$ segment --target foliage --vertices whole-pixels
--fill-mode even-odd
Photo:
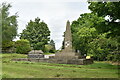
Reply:
[[[76,38],[72,40],[75,40],[73,42],[73,46],[76,48],[74,49],[80,50],[82,54],[86,54],[88,49],[89,49],[88,43],[90,43],[93,39],[94,37],[95,39],[96,35],[95,28],[88,28],[84,27],[80,29],[77,33],[78,34],[73,35],[73,38]]]
[[[17,14],[10,16],[8,15],[11,13],[7,12],[10,10],[8,9],[12,7],[10,6],[12,5],[4,3],[3,2],[1,11],[2,15],[2,41],[7,42],[7,41],[11,41],[16,37],[17,33],[17,25],[18,27],[17,20],[17,16],[18,18]],[[3,46],[4,46],[4,45],[3,44]]]
[[[47,44],[46,46],[45,44],[45,52],[50,52],[50,50],[54,47],[52,46]]]
[[[119,16],[120,12],[120,1],[118,2],[106,2],[102,1],[100,2],[89,2],[90,6],[89,4],[89,8],[92,12],[92,13],[96,14],[101,17],[101,16],[105,18],[106,18],[104,22],[100,23],[101,24],[97,27],[96,28],[97,30],[103,33],[108,32],[109,32],[108,37],[116,37],[117,38],[119,43],[120,43],[120,30],[119,32],[120,28],[119,25],[120,27],[120,14]]]
[[[76,50],[80,50],[82,54],[87,54],[87,52],[90,47],[89,48],[88,43],[90,43],[93,39],[97,38],[98,34],[95,28],[93,27],[95,26],[101,22],[104,21],[102,17],[98,17],[97,15],[89,13],[84,13],[86,14],[81,14],[79,18],[78,17],[77,21],[73,21],[71,25],[72,30],[73,42],[73,46]]]
[[[34,19],[36,20],[34,21],[30,20],[30,21],[26,27],[26,30],[25,28],[21,34],[21,37],[19,38],[24,39],[28,39],[26,40],[30,41],[30,43],[33,48],[33,49],[38,50],[40,49],[44,51],[45,46],[44,45],[48,44],[48,42],[50,38],[49,39],[50,33],[50,32],[46,23],[44,22],[40,22],[40,20],[38,17]]]
[[[9,10],[12,6],[10,4],[2,3],[1,10],[0,8],[1,12],[0,16],[2,20],[3,21],[0,21],[1,22],[3,23],[0,25],[0,26],[2,30],[1,29],[2,33],[2,51],[4,52],[8,51],[12,48],[14,43],[12,41],[17,35],[17,25],[18,27],[17,20],[17,16],[18,18],[17,14],[13,15],[10,16],[9,13],[10,15]]]
[[[2,45],[2,51],[3,53],[10,52],[15,52],[15,45],[14,47],[15,43],[14,41],[10,41],[8,42],[2,43],[3,47]]]
[[[112,53],[107,55],[107,60],[111,61],[118,62],[120,61],[120,57],[119,53]]]
[[[89,2],[90,6],[89,4],[89,9],[94,13],[96,13],[100,16],[107,17],[105,16],[109,15],[111,20],[115,20],[120,19],[120,14],[119,16],[120,11],[119,7],[120,9],[120,1],[118,2],[106,2],[102,1],[100,2]]]
[[[56,49],[55,47],[55,43],[54,40],[50,40],[49,46],[50,44],[52,47],[50,51],[48,52],[52,53],[55,53]]]
[[[0,49],[2,46],[1,42],[2,44],[2,15],[1,8],[1,4],[0,7]]]
[[[102,22],[95,27],[98,32],[101,33],[107,33],[107,38],[109,38],[108,42],[112,44],[109,44],[109,53],[107,57],[108,60],[116,61],[120,60],[116,57],[120,57],[118,54],[120,53],[120,30],[119,32],[120,28],[120,14],[119,16],[120,12],[120,8],[119,10],[120,6],[120,1],[118,2],[106,2],[103,1],[99,2],[89,2],[90,6],[89,4],[89,8],[92,12],[92,13],[96,14],[100,17],[104,17],[105,19],[106,20]]]
[[[50,40],[50,43],[49,43],[52,47],[53,45],[54,50],[55,48],[55,44],[54,40]]]
[[[77,50],[81,50],[79,51],[83,54],[82,55],[84,54],[91,55],[93,56],[95,60],[108,60],[108,54],[117,50],[118,52],[120,44],[118,43],[116,38],[108,37],[106,36],[111,32],[101,33],[100,34],[100,30],[97,29],[97,27],[102,26],[104,26],[100,24],[106,21],[105,20],[103,17],[99,17],[95,14],[91,13],[84,13],[86,14],[81,14],[79,18],[75,21],[73,21],[71,27],[72,29],[73,43],[74,50],[75,48],[77,52]],[[117,58],[115,59],[113,60],[116,61],[119,59]],[[116,54],[118,54],[117,52]]]
[[[16,53],[27,54],[31,49],[29,41],[25,39],[20,39],[22,40],[17,40],[15,44],[16,48]]]
[[[49,44],[45,45],[45,52],[50,53],[48,52],[52,53],[55,53],[55,44],[53,40],[50,40]]]

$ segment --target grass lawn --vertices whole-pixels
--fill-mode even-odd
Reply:
[[[19,62],[11,61],[11,59],[16,58],[25,58],[28,56],[21,54],[3,54],[2,57],[2,77],[5,78],[118,78],[118,67],[117,65],[113,65],[103,62],[94,62],[94,64],[86,65],[79,65],[63,64],[58,64],[46,63],[42,63],[26,62]]]

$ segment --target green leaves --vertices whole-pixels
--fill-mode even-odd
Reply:
[[[16,53],[27,54],[31,49],[29,41],[25,39],[22,39],[15,42],[16,52]]]
[[[0,23],[0,29],[3,29],[1,30],[2,32],[1,33],[3,34],[0,34],[2,37],[2,52],[8,52],[13,51],[14,46],[14,42],[11,41],[17,36],[17,26],[18,28],[17,20],[17,16],[18,18],[17,14],[11,15],[10,17],[9,13],[10,15],[9,10],[12,6],[10,4],[2,3],[2,6],[0,8],[1,12],[0,13],[0,20],[1,18]]]
[[[29,20],[31,21],[27,23],[29,24],[26,26],[26,30],[25,28],[21,34],[21,38],[20,36],[21,39],[25,39],[29,40],[31,45],[32,45],[33,49],[38,49],[36,50],[42,49],[44,52],[44,45],[47,44],[48,44],[48,42],[50,38],[49,39],[50,33],[49,29],[46,23],[44,22],[40,22],[40,20],[37,16],[37,18],[35,18],[35,21]]]
[[[6,41],[11,41],[16,37],[17,33],[17,25],[18,27],[17,22],[17,16],[18,18],[17,14],[10,16],[9,17],[9,12],[8,12],[10,7],[12,6],[9,4],[3,3],[2,6],[1,10],[2,16],[2,40],[8,42]],[[0,25],[0,27],[1,27],[1,26]]]
[[[73,45],[74,49],[79,50],[80,50],[81,54],[86,54],[90,56],[91,55],[93,56],[95,60],[107,60],[107,56],[113,52],[117,50],[119,50],[119,48],[118,48],[120,44],[117,42],[119,37],[115,37],[117,33],[115,32],[119,30],[120,29],[113,26],[117,26],[118,23],[106,21],[104,17],[102,16],[99,17],[96,13],[84,13],[86,14],[81,14],[79,18],[75,21],[73,21],[71,27],[72,31]],[[98,5],[99,6],[103,7],[103,5],[107,3],[101,4],[102,3],[98,3]],[[97,3],[91,4],[90,8],[91,6],[94,7],[95,7],[95,10],[96,10],[96,7],[94,6],[92,5],[96,5]],[[112,34],[114,37],[113,39],[111,36]],[[94,9],[94,8],[91,8],[93,9]]]
[[[86,54],[89,47],[88,44],[89,43],[95,38],[97,38],[98,33],[97,32],[95,28],[95,27],[97,24],[98,23],[103,21],[103,18],[102,17],[98,17],[97,15],[89,13],[84,13],[86,14],[81,14],[79,18],[78,17],[77,21],[73,21],[72,25],[71,25],[73,36],[72,34],[73,38],[73,47],[78,50],[80,50],[82,54]]]
[[[120,28],[119,25],[120,27],[120,20],[119,22],[120,18],[120,14],[119,16],[120,12],[120,1],[118,2],[90,2],[89,8],[92,12],[92,13],[96,14],[100,17],[105,17],[103,18],[107,17],[109,18],[105,19],[105,21],[99,24],[100,25],[96,27],[97,30],[103,33],[110,32],[108,35],[108,37],[117,37],[115,36],[119,37],[120,35],[120,30],[119,32]],[[118,37],[118,42],[120,40]]]

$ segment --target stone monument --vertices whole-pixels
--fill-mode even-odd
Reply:
[[[41,58],[44,58],[43,51],[41,50],[33,50],[28,53],[28,58],[39,58],[37,59]]]
[[[70,23],[71,22],[67,21],[66,28],[66,30],[64,34],[64,46],[63,44],[64,48],[62,51],[55,54],[55,59],[60,60],[66,63],[68,59],[69,60],[74,59],[79,59],[80,58],[80,54],[75,52],[74,51],[72,48],[72,37],[71,30]]]

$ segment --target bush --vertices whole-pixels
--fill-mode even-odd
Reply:
[[[3,40],[2,45],[2,53],[14,53],[15,52],[15,48],[14,47],[15,43],[16,42],[12,41],[5,42]]]
[[[29,41],[25,39],[21,39],[21,40],[16,41],[15,45],[16,47],[16,53],[19,53],[24,54],[28,53],[31,49]]]
[[[55,53],[55,51],[54,46],[47,44],[49,45],[45,45],[45,52],[50,53]]]
[[[116,61],[114,62],[119,61],[120,61],[120,57],[119,53],[117,54],[118,53],[114,54],[108,54],[107,56],[107,60],[110,61]]]

